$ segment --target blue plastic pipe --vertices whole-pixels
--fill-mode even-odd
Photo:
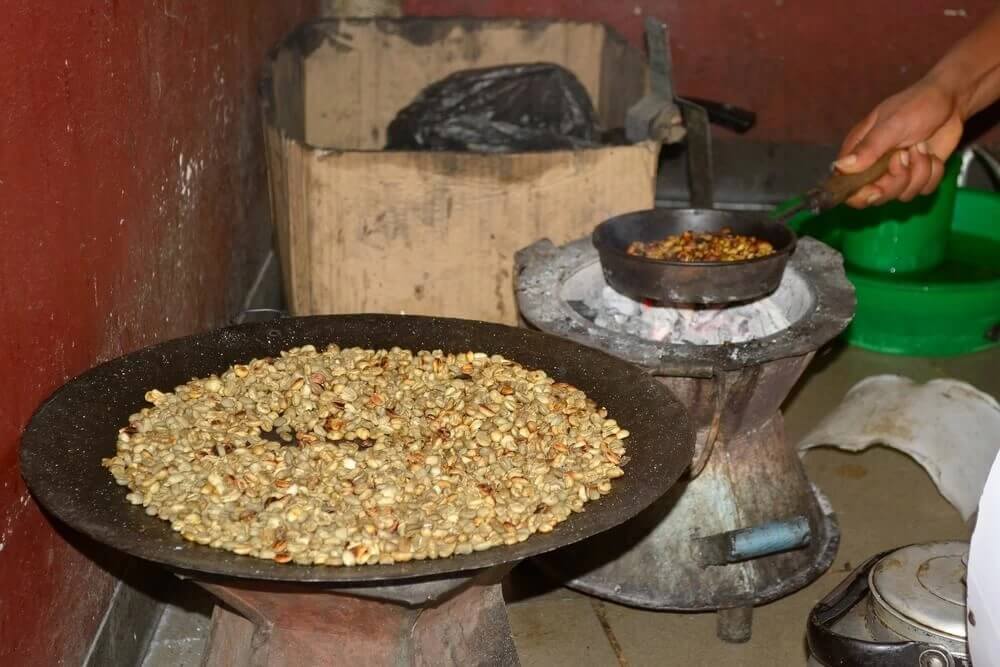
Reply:
[[[808,518],[804,516],[797,516],[786,520],[770,522],[751,527],[718,534],[698,539],[701,559],[704,565],[721,565],[749,560],[806,546],[810,540],[810,530]]]

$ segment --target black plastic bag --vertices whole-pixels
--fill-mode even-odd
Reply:
[[[541,63],[505,66],[456,72],[424,89],[412,103],[399,112],[388,128],[386,150],[438,150],[484,152],[516,152],[593,147],[601,144],[601,133],[596,112],[585,88],[571,72],[555,64]]]

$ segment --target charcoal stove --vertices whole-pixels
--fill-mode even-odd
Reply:
[[[785,438],[780,406],[818,349],[846,328],[856,303],[839,254],[813,239],[801,239],[777,291],[757,302],[716,309],[659,308],[634,302],[610,291],[604,280],[596,251],[588,237],[557,248],[546,239],[520,251],[516,257],[516,292],[521,315],[528,325],[605,351],[640,366],[668,386],[688,409],[699,432],[688,477],[635,519],[610,532],[535,562],[571,588],[619,603],[655,610],[719,611],[718,634],[724,641],[747,641],[751,635],[752,607],[786,595],[813,581],[831,565],[840,539],[834,513],[820,491],[811,484],[799,459]]]
[[[54,517],[106,547],[162,565],[218,597],[205,664],[211,667],[259,666],[282,667],[329,664],[385,666],[458,664],[508,667],[518,664],[500,586],[501,578],[520,561],[592,536],[631,518],[662,495],[678,479],[691,456],[694,434],[684,409],[669,392],[633,365],[570,341],[522,329],[471,321],[384,315],[295,317],[245,324],[153,346],[98,366],[65,385],[38,409],[22,436],[21,472],[37,501]],[[169,524],[124,501],[126,493],[101,466],[101,459],[114,453],[118,430],[144,403],[143,396],[151,387],[168,391],[192,378],[220,372],[231,365],[310,343],[320,347],[329,343],[374,348],[440,349],[452,352],[475,350],[499,354],[582,389],[629,430],[627,473],[616,481],[611,492],[547,533],[534,535],[524,542],[453,557],[354,567],[307,566],[242,556],[184,540]],[[662,411],[650,420],[642,405],[661,404]]]

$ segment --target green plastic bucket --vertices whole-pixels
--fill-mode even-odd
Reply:
[[[956,188],[948,227],[940,241],[933,241],[929,228],[910,232],[902,228],[917,216],[925,216],[929,206],[919,198],[912,203],[866,209],[862,212],[842,206],[818,215],[805,214],[798,216],[789,224],[801,235],[814,237],[839,250],[844,250],[848,235],[857,232],[859,215],[871,222],[884,209],[886,222],[895,232],[871,233],[863,237],[872,245],[866,248],[855,247],[852,257],[844,252],[848,278],[856,288],[857,306],[854,321],[844,334],[851,345],[883,353],[932,357],[953,356],[996,347],[1000,336],[1000,194]],[[900,258],[907,250],[907,244],[920,235],[939,246],[941,260],[925,270],[899,271]],[[858,251],[864,263],[883,268],[874,270],[857,264]],[[914,208],[914,215],[900,215],[899,208]],[[924,251],[919,257],[926,258],[932,254]]]
[[[855,211],[842,218],[841,252],[851,266],[870,271],[889,273],[905,273],[925,271],[933,268],[945,261],[946,249],[956,197],[957,183],[961,162],[956,156],[947,162],[945,174],[939,187],[931,195],[919,197],[908,203],[897,202]]]

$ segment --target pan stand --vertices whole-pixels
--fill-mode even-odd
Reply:
[[[193,576],[194,581],[217,598],[203,667],[302,667],[308,665],[351,665],[355,667],[405,667],[452,665],[492,667],[520,667],[501,590],[501,581],[514,563],[444,578],[348,588],[330,588],[324,585],[269,582]]]

